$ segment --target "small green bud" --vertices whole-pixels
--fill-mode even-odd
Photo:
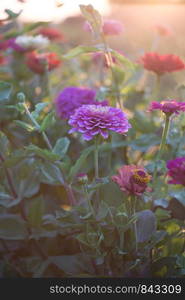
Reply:
[[[21,92],[17,94],[17,98],[19,101],[20,102],[24,103],[26,99],[25,94]]]

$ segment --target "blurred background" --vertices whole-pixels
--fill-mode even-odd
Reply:
[[[62,30],[67,32],[67,38],[74,41],[74,44],[81,44],[84,40],[88,41],[89,35],[82,31],[83,18],[82,18],[80,13],[79,4],[92,4],[106,18],[111,18],[120,20],[123,24],[125,29],[120,38],[111,38],[111,42],[115,48],[122,49],[125,53],[129,52],[131,55],[137,51],[138,53],[151,50],[156,45],[152,45],[155,41],[158,26],[164,26],[167,30],[169,34],[164,34],[164,38],[159,40],[161,44],[156,46],[160,47],[160,52],[168,52],[170,51],[183,56],[185,51],[184,40],[184,28],[185,22],[184,18],[185,14],[185,0],[100,0],[102,1],[96,0],[0,0],[0,17],[2,20],[5,15],[4,10],[8,8],[16,12],[23,10],[19,18],[20,22],[27,22],[47,21],[60,24]]]

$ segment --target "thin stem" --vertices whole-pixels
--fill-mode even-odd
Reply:
[[[85,194],[87,202],[88,202],[89,209],[93,216],[95,217],[94,209],[93,208],[89,194],[87,188],[86,184],[84,185],[83,186],[84,194]]]
[[[135,240],[135,244],[136,254],[138,250],[137,233],[137,228],[136,221],[134,222],[134,226]],[[136,196],[134,196],[133,207],[133,214],[135,217],[136,213],[136,204],[137,200]]]
[[[121,110],[122,109],[123,109],[122,103],[120,98],[120,94],[119,87],[115,74],[114,75],[113,62],[111,52],[109,50],[106,39],[104,34],[102,32],[101,37],[102,41],[104,45],[105,52],[106,58],[107,56],[108,65],[110,68],[114,85],[116,92],[116,96],[117,102]]]
[[[49,149],[50,150],[52,150],[52,146],[45,132],[42,132],[42,134],[43,138]]]
[[[166,114],[165,115],[165,124],[162,136],[160,147],[156,158],[156,162],[159,161],[163,153],[165,145],[166,145],[166,141],[170,125],[170,116]],[[153,178],[153,182],[155,183],[157,172],[157,164],[155,167]]]
[[[94,158],[95,173],[95,179],[98,179],[99,177],[99,168],[98,153],[98,140],[96,136],[95,139],[95,143]]]
[[[152,95],[153,100],[155,100],[156,97],[156,100],[159,94],[161,82],[161,75],[158,75],[157,73],[156,78],[156,79],[153,92]]]
[[[25,102],[24,101],[23,105],[28,116],[32,122],[35,126],[38,131],[40,131],[40,126],[33,116],[32,115],[29,110]],[[43,132],[41,133],[45,142],[49,149],[50,150],[52,150],[52,146],[45,132]]]

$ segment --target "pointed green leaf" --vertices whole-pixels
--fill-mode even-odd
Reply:
[[[66,137],[65,137],[58,139],[53,149],[53,153],[54,153],[62,158],[67,152],[70,144],[70,140]]]

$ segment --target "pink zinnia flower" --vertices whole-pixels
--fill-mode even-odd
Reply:
[[[150,52],[152,53],[146,53],[139,61],[143,66],[144,68],[157,74],[158,75],[162,75],[168,72],[170,73],[173,72],[181,70],[185,68],[185,64],[184,63],[178,56],[170,54],[164,55],[160,55],[156,53]]]
[[[178,114],[182,111],[185,111],[185,102],[178,102],[174,100],[165,100],[161,102],[160,103],[155,101],[150,104],[149,111],[157,110],[161,110],[164,113],[168,115],[174,114],[172,113]]]
[[[105,20],[103,23],[103,33],[106,35],[118,35],[123,31],[123,27],[122,23],[116,20]]]
[[[126,114],[120,109],[108,106],[92,105],[83,105],[75,111],[75,113],[71,116],[69,120],[69,124],[73,127],[68,133],[78,132],[82,133],[85,140],[91,140],[95,136],[100,134],[104,139],[107,139],[109,135],[109,130],[116,132],[120,134],[125,134],[131,126],[128,121]]]
[[[167,182],[170,184],[180,184],[184,186],[185,186],[185,157],[180,157],[173,160],[169,160],[167,163],[167,167],[169,171],[168,171],[167,175],[172,178]]]
[[[151,180],[151,176],[148,174],[144,168],[139,166],[133,165],[125,165],[118,169],[118,175],[116,175],[112,176],[112,180],[119,185],[119,186],[122,191],[127,193],[127,194],[140,196],[141,195],[146,191],[150,191],[150,190],[147,186],[148,182]]]
[[[106,100],[99,102],[96,99],[96,91],[92,89],[81,87],[70,86],[65,88],[59,93],[59,94],[55,100],[56,111],[58,116],[62,119],[69,119],[70,116],[74,113],[76,109],[85,104],[92,104],[105,106],[108,105],[108,101]]]
[[[110,35],[117,35],[121,34],[122,30],[123,32],[123,27],[122,23],[116,20],[105,20],[103,21],[102,30],[103,34],[107,36]],[[90,24],[86,21],[84,24],[84,30],[88,32],[92,32],[92,28]]]

